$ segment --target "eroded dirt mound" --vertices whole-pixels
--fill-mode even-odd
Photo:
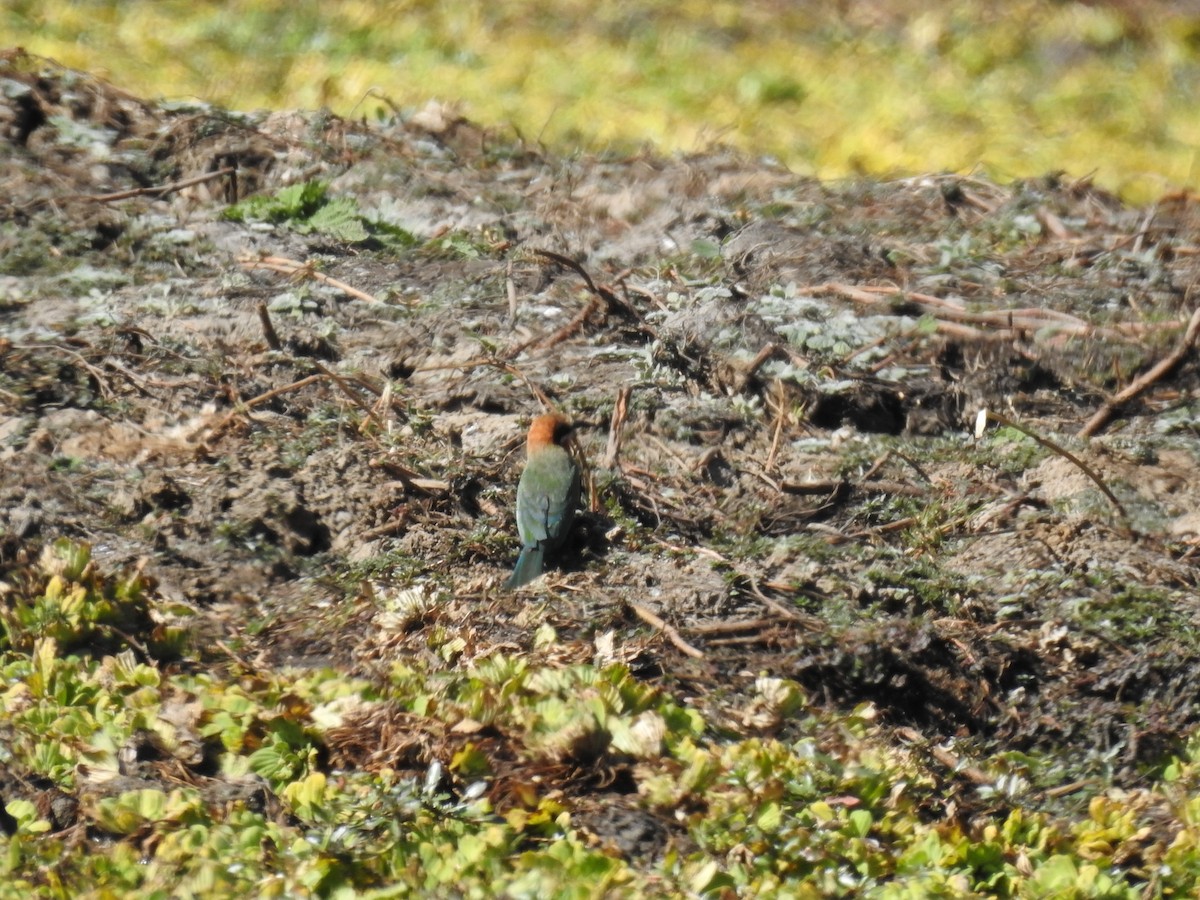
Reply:
[[[470,655],[530,643],[538,625],[551,623],[583,660],[609,629],[643,675],[738,721],[740,698],[761,671],[797,679],[817,702],[846,708],[867,700],[910,741],[1074,750],[1070,775],[1113,769],[1128,782],[1199,720],[1200,624],[1196,570],[1200,489],[1200,372],[1189,354],[1092,441],[1073,436],[1103,403],[1180,342],[1200,264],[1197,206],[1187,195],[1131,210],[1084,181],[1043,180],[1003,186],[951,175],[825,185],[725,152],[678,159],[556,157],[479,129],[437,106],[407,120],[365,125],[322,114],[240,115],[203,107],[163,108],[19,53],[0,59],[0,324],[0,558],[6,564],[59,535],[89,540],[105,566],[144,564],[164,595],[204,608],[213,637],[234,639],[261,665],[337,665],[369,676],[399,654],[426,656],[429,629],[455,629]],[[517,553],[512,511],[524,426],[546,401],[579,422],[589,507],[555,572],[515,597],[500,588]],[[984,406],[1057,442],[1094,473],[1010,428],[973,437],[975,414]],[[227,218],[231,202],[282,197],[275,208]],[[289,201],[287,189],[316,181],[309,208]],[[390,601],[407,589],[425,599],[403,616]]]

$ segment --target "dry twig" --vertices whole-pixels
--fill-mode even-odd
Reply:
[[[781,445],[784,429],[790,418],[787,408],[787,399],[781,380],[776,379],[774,383],[774,393],[775,418],[771,443],[767,459],[764,465],[764,470],[775,470],[776,461]]]
[[[162,185],[132,189],[101,195],[84,195],[79,198],[91,202],[108,202],[145,195],[165,196],[183,189],[235,173],[236,169],[232,167],[224,167],[215,171],[180,181]]]
[[[371,421],[382,431],[386,428],[385,424],[374,410],[364,402],[355,392],[351,390],[345,378],[329,369],[321,363],[313,361],[314,366],[322,373],[331,379],[341,392],[355,405],[360,408]]]
[[[1188,357],[1194,351],[1197,338],[1200,334],[1200,306],[1191,316],[1183,338],[1172,353],[1163,359],[1104,404],[1088,421],[1078,433],[1079,437],[1088,438],[1093,436],[1103,429],[1125,404],[1139,396],[1155,383],[1175,371]]]
[[[977,421],[976,435],[981,437],[983,422],[989,420],[1001,425],[1016,429],[1044,447],[1072,463],[1092,481],[1112,504],[1124,521],[1127,529],[1129,528],[1129,520],[1127,512],[1121,503],[1098,474],[1080,459],[1060,445],[1042,436],[1030,429],[1000,414],[987,410],[981,410],[978,417],[984,421]]]
[[[510,259],[506,264],[505,277],[506,293],[508,302],[510,322],[516,320],[518,300],[515,280],[513,276],[514,268],[514,260]]]
[[[577,262],[564,255],[534,247],[533,253],[571,270],[581,277],[589,291],[604,303],[608,313],[615,313],[637,324],[640,331],[650,337],[656,337],[655,332],[644,321],[636,309],[629,301],[618,296],[616,292],[605,286],[596,284],[588,272]]]
[[[772,342],[766,344],[756,355],[747,366],[742,375],[747,382],[754,377],[760,368],[768,361],[781,353],[782,348],[778,345]]]
[[[505,353],[506,358],[514,358],[530,347],[541,349],[551,348],[569,339],[581,330],[591,316],[600,306],[599,301],[594,298],[567,323],[551,335],[530,340]]]
[[[304,263],[286,258],[269,256],[264,257],[241,256],[238,260],[239,264],[248,270],[263,269],[286,275],[297,281],[309,278],[341,291],[351,297],[373,303],[380,302],[377,298],[316,270],[313,262]]]
[[[272,351],[281,351],[282,345],[272,323],[269,311],[265,303],[259,302],[256,307],[257,312],[267,345]]]
[[[874,492],[907,496],[924,496],[928,490],[915,485],[899,482],[878,480],[854,482],[838,479],[826,479],[806,482],[780,481],[779,486],[780,492],[801,495],[825,495],[849,491],[860,492]]]
[[[415,490],[430,494],[442,494],[448,492],[451,486],[449,482],[441,479],[426,478],[415,471],[392,460],[377,458],[369,461],[370,468],[381,470],[393,476],[407,492]]]
[[[1120,324],[1104,328],[1095,326],[1076,316],[1054,309],[1026,308],[972,312],[952,301],[926,294],[901,290],[893,286],[852,286],[834,282],[802,287],[800,291],[814,295],[833,294],[863,305],[874,306],[889,306],[895,297],[913,306],[936,321],[938,331],[964,339],[982,340],[992,337],[975,326],[980,325],[1000,330],[1001,335],[1052,329],[1056,335],[1079,336],[1101,336],[1117,339],[1126,339],[1145,332],[1148,327],[1143,323]]]
[[[615,402],[609,430],[605,454],[602,460],[602,468],[611,469],[616,468],[622,443],[624,425],[627,419],[628,409],[628,403],[632,390],[631,386],[625,385],[620,388]]]
[[[665,637],[678,649],[686,655],[698,659],[704,658],[704,653],[686,642],[679,634],[677,630],[645,607],[639,604],[627,601],[628,607],[643,621],[662,632]]]
[[[324,378],[323,374],[307,376],[295,382],[269,390],[249,400],[239,402],[234,410],[229,413],[209,431],[206,440],[211,440],[220,434],[238,417],[250,409],[279,395],[300,389]]]
[[[10,344],[9,347],[14,350],[40,352],[44,350],[53,350],[64,354],[75,360],[83,370],[93,378],[102,397],[107,400],[113,398],[113,392],[108,380],[102,370],[88,361],[82,354],[58,344],[48,342],[37,344]]]

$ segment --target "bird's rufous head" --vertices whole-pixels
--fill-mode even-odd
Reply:
[[[572,430],[572,426],[565,418],[558,414],[547,414],[536,417],[531,424],[528,434],[527,445],[527,452],[562,443],[569,435]]]

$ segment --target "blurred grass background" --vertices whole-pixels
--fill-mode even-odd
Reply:
[[[1073,176],[1088,175],[1136,203],[1196,183],[1200,129],[1200,5],[1190,0],[1096,0],[1092,2],[853,0],[822,2],[771,0],[510,0],[485,4],[436,0],[238,0],[204,3],[187,0],[4,0],[0,20],[0,46],[15,46],[103,76],[140,96],[204,100],[241,109],[326,106],[343,115],[391,115],[387,100],[413,110],[432,98],[460,103],[463,114],[490,126],[508,126],[555,149],[632,150],[648,142],[666,151],[702,150],[716,142],[779,159],[797,172],[833,178],[862,173],[884,176],[946,170],[980,171],[1000,181],[1062,170]]]

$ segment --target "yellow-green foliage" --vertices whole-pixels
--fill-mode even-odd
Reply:
[[[1197,21],[1164,5],[1047,4],[1032,0],[841,4],[756,2],[525,0],[493,4],[346,0],[237,0],[213,5],[163,0],[125,0],[82,4],[17,0],[0,13],[2,40],[109,77],[141,94],[204,99],[235,107],[328,106],[338,113],[373,114],[391,109],[380,97],[413,109],[431,98],[464,103],[467,115],[492,125],[514,124],[527,138],[623,149],[649,141],[668,149],[701,149],[715,140],[774,155],[798,170],[828,176],[986,167],[1001,179],[1062,169],[1079,176],[1094,171],[1099,181],[1139,201],[1193,180],[1200,118],[1193,96],[1200,73]]]
[[[1058,813],[1036,806],[1047,797],[1004,777],[1021,759],[979,758],[970,787],[932,759],[926,749],[880,725],[870,704],[841,715],[813,708],[798,685],[777,677],[758,677],[751,701],[727,715],[693,709],[619,665],[556,666],[523,653],[494,654],[454,668],[397,662],[388,680],[372,683],[332,670],[242,673],[185,659],[183,668],[141,651],[89,644],[70,655],[50,632],[70,638],[57,617],[39,616],[9,627],[22,639],[0,643],[0,765],[20,774],[21,794],[3,796],[7,835],[0,834],[0,897],[600,896],[1091,897],[1193,896],[1200,869],[1200,739],[1134,791],[1080,781],[1078,802]],[[676,839],[654,859],[627,860],[596,845],[573,814],[578,797],[557,780],[629,766],[638,789],[623,799],[672,824]],[[334,768],[322,757],[333,730],[354,713],[399,715],[414,737],[478,732],[481,740],[435,750],[425,770]],[[107,586],[140,582],[136,575],[118,581],[96,570],[85,546],[61,543],[47,550],[40,568],[15,579],[8,595],[31,610],[80,593],[74,621],[96,630],[110,610]],[[155,748],[143,777],[119,778],[124,748],[150,734]],[[35,780],[79,800],[64,822],[31,798]],[[487,790],[499,780],[514,786],[510,801],[496,809]],[[101,854],[76,836],[84,830],[107,841]],[[137,591],[143,610],[162,615],[158,602]],[[135,639],[142,648],[154,627],[147,618]],[[618,802],[601,787],[592,787],[592,801]],[[969,818],[954,814],[959,801],[975,806]],[[197,765],[208,774],[177,777]],[[490,758],[500,739],[508,749]]]

